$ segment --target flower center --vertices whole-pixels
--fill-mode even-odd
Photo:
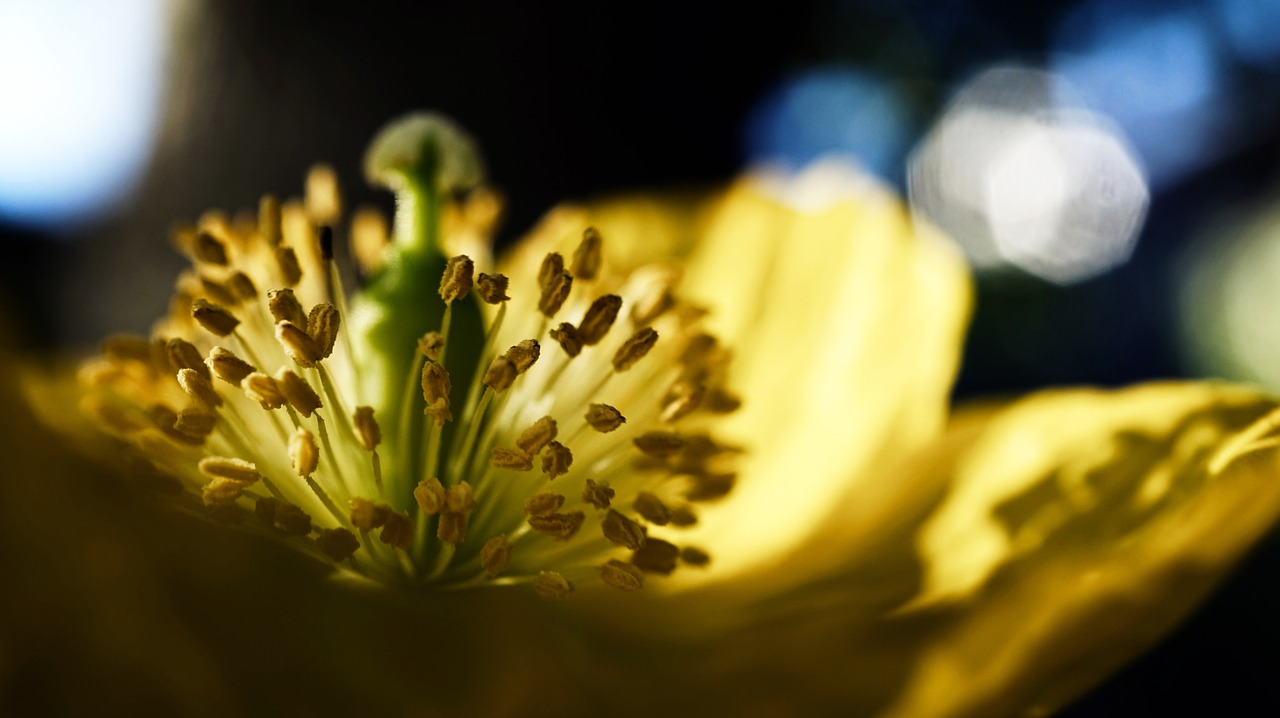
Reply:
[[[739,401],[724,388],[729,353],[700,324],[704,313],[678,296],[678,268],[654,264],[627,271],[609,266],[603,234],[587,226],[569,258],[552,251],[527,278],[480,272],[465,255],[444,262],[436,307],[391,307],[387,322],[407,321],[421,310],[440,323],[410,342],[375,349],[399,354],[387,366],[407,369],[401,377],[378,377],[369,342],[354,334],[340,267],[334,261],[334,231],[341,203],[330,170],[317,170],[309,179],[307,200],[284,205],[267,196],[252,219],[210,213],[176,237],[193,268],[179,278],[169,317],[157,325],[152,339],[119,336],[106,341],[102,358],[85,364],[86,409],[101,425],[133,446],[176,491],[181,504],[217,519],[263,529],[320,558],[378,581],[450,587],[526,583],[545,596],[562,597],[587,580],[629,591],[643,587],[646,576],[709,563],[707,552],[679,541],[679,530],[697,523],[696,504],[721,498],[733,487],[736,449],[717,442],[710,432],[716,416],[736,409]],[[352,254],[371,272],[387,242],[385,221],[363,211],[351,225]],[[485,231],[492,197],[481,191],[449,207],[450,231]],[[384,397],[371,386],[402,386]]]

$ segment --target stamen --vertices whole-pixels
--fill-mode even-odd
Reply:
[[[563,495],[547,492],[541,492],[532,495],[525,500],[524,507],[525,513],[531,516],[544,516],[555,513],[563,506],[565,499]]]
[[[607,481],[597,482],[592,479],[587,479],[585,487],[582,494],[582,500],[598,509],[608,509],[615,495],[615,491],[609,485]]]
[[[709,564],[711,557],[704,551],[695,547],[685,546],[680,551],[680,561],[688,565],[701,567]]]
[[[215,415],[204,409],[197,407],[188,407],[179,411],[173,425],[175,430],[193,438],[204,439],[213,431],[217,419]]]
[[[509,348],[504,357],[513,364],[517,374],[524,374],[538,359],[540,355],[540,345],[535,339],[526,339]]]
[[[567,355],[571,358],[577,357],[582,351],[584,344],[583,340],[577,329],[574,325],[567,323],[561,323],[558,328],[551,330],[550,336],[558,342]]]
[[[646,540],[645,544],[633,553],[631,562],[643,571],[667,575],[674,571],[680,551],[675,545],[663,540],[650,537]]]
[[[276,248],[276,259],[281,276],[288,287],[294,287],[301,281],[301,268],[296,253],[292,247],[282,246]]]
[[[319,451],[314,436],[305,428],[299,427],[290,438],[287,448],[292,467],[297,475],[302,478],[309,478],[318,468]]]
[[[497,393],[501,393],[507,390],[514,381],[518,373],[515,364],[505,356],[499,356],[494,359],[484,377],[484,384]]]
[[[419,340],[417,347],[418,352],[427,358],[437,363],[440,361],[445,344],[444,336],[435,331],[431,331],[424,334]]]
[[[202,493],[202,501],[206,507],[223,506],[233,504],[240,498],[247,483],[225,478],[215,478],[203,486]]]
[[[632,592],[640,589],[644,586],[643,575],[639,568],[631,564],[616,560],[610,560],[600,568],[600,577],[603,582],[610,586],[626,592]]]
[[[258,372],[251,372],[241,383],[241,387],[246,395],[260,404],[263,409],[270,410],[279,408],[287,404],[287,399],[281,390],[277,381],[271,376]]]
[[[705,395],[705,387],[684,381],[677,381],[668,391],[663,399],[663,407],[659,416],[659,420],[665,423],[672,423],[687,416],[700,407]]]
[[[438,478],[433,478],[420,482],[413,493],[423,516],[434,515],[445,509],[447,500],[446,491]]]
[[[223,307],[212,303],[204,299],[197,299],[194,303],[191,310],[193,318],[206,330],[219,337],[224,337],[232,333],[240,323],[238,319]]]
[[[374,451],[382,440],[381,430],[374,416],[372,407],[366,406],[360,406],[355,409],[353,417],[353,423],[356,435],[362,447],[367,451]]]
[[[670,517],[670,524],[677,527],[689,527],[697,524],[697,517],[690,506],[682,506],[672,509]]]
[[[392,513],[391,508],[384,504],[375,504],[363,498],[354,497],[349,500],[350,517],[352,525],[360,531],[370,531],[384,525]]]
[[[305,379],[290,370],[282,368],[275,377],[277,386],[289,405],[304,417],[309,418],[315,410],[323,407],[319,396]]]
[[[480,556],[481,565],[490,577],[495,577],[506,571],[509,563],[512,547],[510,542],[505,535],[498,535],[488,540],[481,549]]]
[[[448,373],[442,365],[432,361],[424,363],[421,378],[421,383],[425,404],[424,414],[433,418],[437,427],[441,427],[453,418],[451,413],[449,396],[451,389],[451,383]]]
[[[184,368],[177,371],[177,379],[184,392],[194,400],[207,409],[213,409],[222,405],[223,401],[214,388],[211,381],[198,371],[188,368]]]
[[[470,258],[464,255],[459,255],[448,259],[441,281],[439,293],[446,304],[466,297],[471,290],[473,285],[474,264]]]
[[[202,274],[199,276],[200,292],[219,303],[226,305],[231,305],[236,303],[236,298],[229,289],[220,282]]]
[[[606,404],[591,403],[585,416],[586,422],[596,431],[602,433],[608,433],[617,429],[627,421],[616,408]]]
[[[353,215],[350,227],[350,242],[351,252],[363,275],[369,275],[381,268],[385,264],[389,237],[388,223],[382,212],[374,207],[363,206],[357,209]]]
[[[547,444],[542,456],[541,468],[550,481],[566,473],[572,464],[573,459],[571,451],[558,441],[552,441]]]
[[[228,278],[227,285],[231,293],[240,304],[257,298],[257,289],[251,278],[243,272],[237,271]]]
[[[214,346],[211,350],[208,358],[204,360],[205,372],[195,372],[203,378],[210,379],[210,372],[219,378],[238,387],[248,375],[256,371],[255,367],[237,357],[234,353],[220,346]]]
[[[274,248],[280,245],[282,237],[280,203],[274,196],[264,195],[259,201],[258,224],[259,235],[267,246]]]
[[[544,598],[563,599],[574,591],[574,585],[560,573],[553,571],[540,571],[533,580],[532,585],[534,591]]]
[[[309,170],[305,184],[305,211],[314,223],[325,225],[333,224],[340,217],[342,205],[337,174],[331,166],[323,164],[316,164]]]
[[[654,525],[663,526],[669,524],[671,513],[667,506],[655,494],[642,491],[637,494],[633,505],[636,511],[646,520]]]
[[[165,347],[171,370],[175,372],[185,368],[194,370],[206,379],[211,379],[212,377],[209,367],[204,364],[203,359],[198,349],[190,343],[180,338],[171,338],[166,342]]]
[[[642,526],[637,522],[627,517],[613,509],[609,509],[602,523],[602,533],[609,541],[632,550],[640,549],[646,542],[646,535]]]
[[[573,276],[578,277],[586,281],[594,280],[597,276],[602,262],[602,239],[600,233],[593,227],[588,227],[584,232],[582,240],[574,252],[570,271]]]
[[[588,346],[592,346],[600,342],[605,336],[616,320],[622,305],[622,298],[613,294],[600,297],[594,301],[585,314],[578,327],[582,342]]]
[[[197,234],[196,240],[192,248],[193,254],[196,261],[217,266],[226,266],[228,262],[226,247],[220,240],[207,232],[202,231]]]
[[[297,506],[288,502],[269,497],[258,498],[255,507],[255,514],[269,527],[286,536],[304,536],[310,533],[312,528],[311,518]]]
[[[566,541],[574,536],[581,527],[585,520],[585,515],[581,510],[568,513],[554,513],[546,515],[530,515],[527,519],[529,525],[537,533],[562,541]]]
[[[351,557],[360,546],[359,540],[348,530],[340,528],[323,529],[316,538],[317,544],[323,552],[336,562],[341,562]]]
[[[313,307],[308,317],[307,324],[307,334],[313,337],[319,349],[319,359],[325,359],[331,355],[338,335],[341,316],[336,306],[328,302],[321,302]]]
[[[531,457],[520,450],[501,447],[493,447],[490,462],[493,467],[524,472],[532,470],[533,466]]]
[[[313,367],[322,359],[321,348],[314,338],[306,331],[290,321],[279,321],[276,325],[275,336],[287,353],[298,365],[305,367]]]
[[[388,509],[383,527],[379,535],[379,541],[401,550],[408,550],[413,540],[414,524],[407,512],[395,512]]]
[[[572,287],[573,277],[567,272],[561,271],[542,284],[539,302],[539,311],[548,318],[554,317],[568,297]]]
[[[510,299],[506,294],[509,284],[509,279],[505,275],[480,273],[476,282],[475,291],[482,300],[488,304],[495,305]]]
[[[200,460],[197,467],[199,472],[212,479],[225,479],[237,481],[246,484],[254,483],[262,478],[254,464],[238,458],[209,456]]]
[[[302,306],[290,288],[268,290],[268,310],[276,322],[287,321],[300,327],[307,325],[307,317]]]
[[[537,454],[550,442],[557,437],[557,424],[551,416],[544,416],[523,432],[517,440],[516,444],[526,455],[532,456]]]
[[[658,340],[658,333],[650,327],[644,327],[638,331],[619,348],[614,357],[612,363],[615,371],[620,373],[628,370],[637,362],[649,353]]]
[[[644,454],[657,458],[667,458],[679,452],[685,445],[685,440],[681,435],[667,431],[650,431],[633,439],[634,445]]]

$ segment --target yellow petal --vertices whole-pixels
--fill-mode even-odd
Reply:
[[[1280,509],[1280,480],[1274,444],[1265,437],[1276,430],[1271,418],[1239,433],[1275,405],[1251,390],[1206,384],[1157,384],[1116,392],[1086,390],[1051,392],[1033,396],[992,417],[976,436],[942,466],[950,488],[916,537],[923,575],[919,593],[896,621],[902,627],[933,623],[892,715],[1045,715],[1100,680],[1183,618],[1239,555],[1271,525]]]
[[[683,572],[686,579],[728,577],[786,554],[866,483],[885,479],[872,469],[925,443],[941,430],[971,301],[967,269],[948,242],[928,228],[915,225],[893,193],[846,165],[816,165],[795,178],[759,173],[743,177],[721,194],[623,197],[552,212],[509,261],[513,284],[528,276],[547,251],[571,252],[586,225],[596,226],[605,238],[605,259],[616,267],[630,268],[651,262],[676,263],[684,271],[683,294],[711,311],[709,326],[735,354],[729,386],[742,395],[744,407],[717,427],[717,434],[747,447],[737,488],[689,534],[690,541],[714,548],[714,566],[709,572]]]

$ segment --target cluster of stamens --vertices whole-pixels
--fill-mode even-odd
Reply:
[[[149,337],[115,337],[105,342],[103,356],[85,365],[85,410],[110,432],[135,447],[148,476],[162,476],[186,508],[216,519],[271,532],[310,553],[379,581],[451,587],[489,583],[528,583],[541,595],[560,598],[592,579],[629,592],[643,587],[646,576],[709,563],[708,553],[678,541],[678,531],[697,522],[696,503],[716,500],[732,489],[735,448],[718,443],[707,430],[716,415],[736,410],[739,401],[723,388],[729,353],[700,326],[703,312],[677,297],[677,270],[658,264],[623,273],[608,267],[601,232],[586,227],[569,259],[550,251],[534,276],[518,278],[478,271],[468,256],[450,257],[439,280],[444,320],[401,351],[413,357],[398,406],[384,406],[360,391],[363,345],[352,337],[340,268],[332,259],[339,200],[330,170],[309,177],[306,201],[285,203],[264,197],[256,215],[230,220],[213,212],[176,237],[194,267],[179,278],[170,314]],[[448,361],[456,341],[455,308],[478,299],[485,307],[478,364],[467,373]],[[351,228],[355,257],[374,257],[387,240],[384,222],[362,213]]]

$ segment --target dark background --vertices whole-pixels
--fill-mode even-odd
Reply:
[[[340,7],[311,2],[210,2],[177,40],[163,134],[153,161],[133,199],[109,216],[86,225],[52,229],[0,224],[0,305],[19,318],[20,343],[28,349],[88,345],[110,328],[141,330],[164,309],[168,288],[180,260],[163,249],[169,223],[212,207],[253,208],[260,194],[297,192],[307,168],[317,159],[333,163],[354,201],[390,202],[361,183],[360,158],[366,141],[386,119],[416,108],[438,108],[453,116],[482,142],[492,180],[507,194],[507,242],[557,201],[629,188],[722,180],[751,158],[741,129],[762,98],[800,70],[831,62],[878,72],[903,86],[917,137],[957,84],[991,62],[1012,59],[1034,63],[1046,58],[1064,21],[1083,3],[954,0],[862,2],[833,0],[777,3],[766,11],[747,11],[741,3],[540,4],[424,3],[415,11],[395,3]],[[1275,182],[1280,123],[1274,122],[1279,75],[1243,62],[1228,68],[1240,102],[1232,140],[1215,157],[1154,191],[1148,220],[1132,262],[1110,274],[1064,289],[1022,276],[983,280],[957,397],[1059,384],[1118,384],[1182,374],[1170,326],[1170,266],[1197,226],[1223,207],[1264,198]],[[1280,623],[1275,616],[1280,540],[1273,536],[1182,630],[1065,713],[1072,716],[1155,714],[1280,714]],[[1137,17],[1189,3],[1112,2]]]

